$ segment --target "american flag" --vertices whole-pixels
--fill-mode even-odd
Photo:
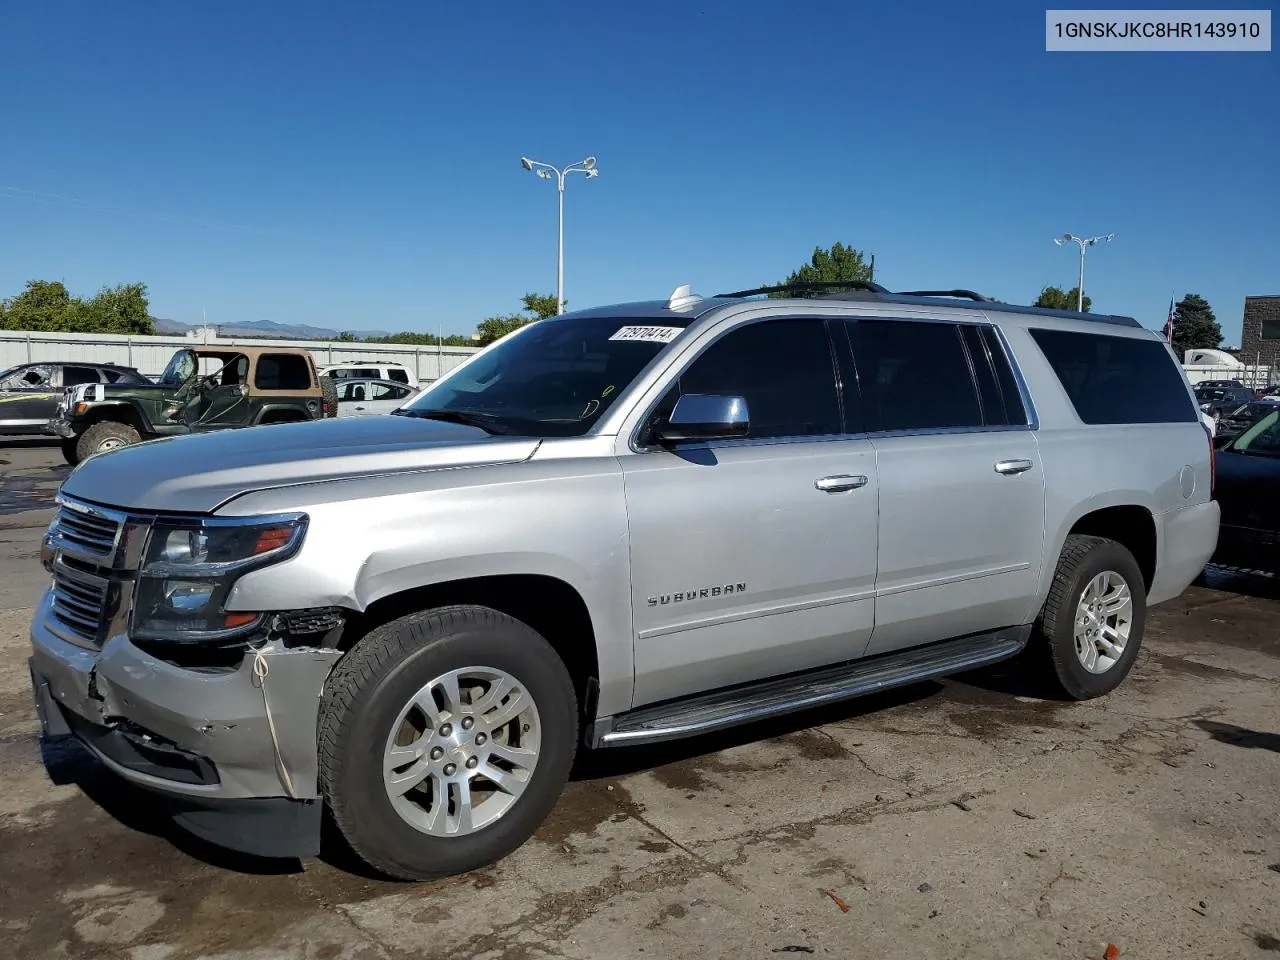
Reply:
[[[1175,311],[1174,301],[1172,297],[1171,298],[1167,320],[1164,331],[1167,341],[1171,342],[1174,327]]]

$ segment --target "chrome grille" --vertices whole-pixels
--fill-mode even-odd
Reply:
[[[111,581],[93,573],[65,557],[59,557],[54,563],[51,613],[54,619],[77,639],[95,646],[99,645],[103,628],[107,619],[107,603]]]
[[[65,500],[60,507],[56,519],[56,528],[62,545],[80,553],[110,561],[115,550],[122,522],[115,516],[87,508],[72,507]]]
[[[117,605],[119,573],[113,583],[113,571],[119,570],[127,518],[122,514],[63,496],[59,498],[59,507],[48,539],[52,554],[50,568],[53,580],[50,606],[51,628],[70,641],[95,648],[101,645]]]

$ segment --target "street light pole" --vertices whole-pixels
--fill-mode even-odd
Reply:
[[[565,179],[568,174],[574,172],[583,172],[588,179],[598,176],[595,156],[589,156],[582,161],[561,168],[522,157],[521,164],[524,169],[533,172],[542,179],[556,179],[558,193],[558,236],[557,259],[557,314],[564,313],[564,199]]]
[[[1109,242],[1114,238],[1114,234],[1084,238],[1077,237],[1071,234],[1064,234],[1063,236],[1054,239],[1054,243],[1060,246],[1072,242],[1078,244],[1080,252],[1078,283],[1077,289],[1078,293],[1077,312],[1083,312],[1085,257],[1086,247],[1095,245],[1102,241]]]

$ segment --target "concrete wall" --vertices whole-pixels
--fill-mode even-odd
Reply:
[[[462,363],[477,348],[416,346],[387,344],[356,344],[339,342],[209,337],[191,338],[180,336],[140,336],[0,331],[0,369],[27,362],[111,362],[135,367],[145,375],[153,376],[161,373],[175,350],[202,344],[225,346],[285,346],[310,350],[318,367],[361,360],[400,363],[416,373],[420,383],[430,382]]]

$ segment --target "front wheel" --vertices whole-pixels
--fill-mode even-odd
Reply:
[[[81,459],[78,452],[79,437],[73,437],[69,438],[63,438],[60,445],[62,454],[66,463],[74,467],[79,463]]]
[[[1129,673],[1141,644],[1145,624],[1146,592],[1142,572],[1130,551],[1116,541],[1096,536],[1071,535],[1066,538],[1050,592],[1037,623],[1034,652],[1047,662],[1062,691],[1072,699],[1083,700],[1102,696],[1117,688]]]
[[[77,439],[76,454],[80,460],[114,449],[139,442],[141,438],[137,430],[127,424],[109,421],[102,421],[91,426]]]
[[[326,684],[319,729],[321,789],[340,832],[357,855],[384,874],[401,879],[422,880],[466,872],[496,862],[526,842],[553,807],[569,776],[578,737],[578,710],[573,685],[563,662],[548,642],[528,626],[488,607],[454,606],[408,615],[371,631],[339,663]]]

